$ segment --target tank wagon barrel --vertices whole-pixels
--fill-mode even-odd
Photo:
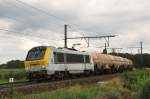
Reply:
[[[102,54],[94,52],[95,53],[91,53],[91,56],[93,60],[94,65],[94,69],[95,67],[96,71],[100,71],[115,72],[119,71],[122,72],[124,70],[131,70],[133,67],[133,62],[130,60],[126,58],[124,58],[117,56],[110,55],[104,54]]]

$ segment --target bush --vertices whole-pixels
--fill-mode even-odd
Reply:
[[[22,79],[26,77],[26,73],[24,72],[13,72],[11,71],[5,74],[4,75],[3,79],[8,80],[6,79],[13,78],[17,80],[18,80]]]
[[[0,74],[0,79],[2,79],[2,74]]]
[[[124,86],[130,89],[135,91],[139,89],[140,87],[141,89],[141,87],[146,80],[150,78],[150,71],[146,70],[142,70],[144,71],[137,71],[128,73],[124,73],[123,76],[124,82]]]
[[[15,77],[14,78],[18,80],[23,79],[21,78],[26,78],[26,76],[27,76],[25,72],[17,72],[16,74],[15,72]]]
[[[150,99],[150,80],[149,80],[147,81],[146,81],[141,89],[140,88],[138,99]]]
[[[3,79],[5,79],[5,80],[10,78],[14,78],[14,73],[13,72],[9,72],[3,75]]]

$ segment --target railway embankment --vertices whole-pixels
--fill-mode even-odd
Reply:
[[[88,77],[79,79],[69,80],[60,81],[41,83],[40,84],[21,86],[19,87],[14,90],[14,94],[13,98],[16,99],[149,99],[150,97],[149,95],[150,91],[150,70],[137,70],[135,71],[122,73],[122,74],[107,75],[103,75],[94,77]],[[7,93],[10,93],[8,88]]]

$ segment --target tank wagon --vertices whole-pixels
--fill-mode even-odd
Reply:
[[[94,69],[96,73],[100,73],[102,72],[106,73],[109,72],[113,73],[118,72],[123,72],[125,70],[132,70],[133,66],[133,62],[130,60],[126,58],[124,58],[117,56],[110,55],[97,53],[95,52],[96,53],[91,53],[91,56],[93,60],[94,65]]]
[[[98,74],[104,72],[118,72],[118,71],[122,72],[125,70],[133,69],[132,68],[133,65],[132,61],[125,58],[110,55],[106,55],[98,53],[91,53],[73,50],[74,49],[58,48],[57,48],[49,46],[39,46],[32,48],[28,53],[25,62],[25,69],[28,74],[28,77],[30,80],[35,79],[62,79],[76,75],[80,76],[81,75],[89,75]]]

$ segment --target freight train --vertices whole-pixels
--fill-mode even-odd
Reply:
[[[83,75],[87,76],[95,74],[108,73],[122,72],[126,70],[132,70],[133,66],[133,62],[131,60],[124,58],[116,56],[109,55],[97,53],[95,52],[91,53],[82,51],[78,51],[73,49],[63,48],[57,48],[50,46],[39,46],[32,48],[28,53],[25,62],[25,69],[28,74],[28,78],[31,80],[36,79],[62,79],[75,76],[76,74],[79,78],[79,76]]]

